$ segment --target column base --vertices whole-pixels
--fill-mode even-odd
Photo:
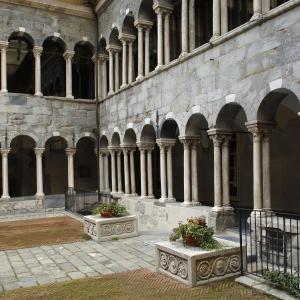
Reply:
[[[176,199],[174,198],[161,198],[157,201],[160,203],[175,203],[176,201]]]
[[[6,195],[4,197],[3,195],[0,199],[0,201],[6,201],[10,200],[10,196]]]
[[[126,84],[122,84],[120,88],[123,89],[128,87],[130,85]]]
[[[146,199],[155,199],[154,195],[150,195],[146,197],[148,198]]]
[[[179,57],[179,58],[183,58],[187,56],[188,54],[188,52],[182,52]]]
[[[72,95],[67,95],[66,98],[69,99],[74,100],[74,96]]]
[[[140,81],[144,79],[144,76],[142,75],[138,75],[136,79],[138,81]]]
[[[192,201],[192,206],[202,206],[202,203],[200,202]]]
[[[37,200],[44,199],[45,195],[44,193],[42,194],[35,194],[35,197]]]
[[[139,195],[136,193],[132,193],[134,194],[129,194],[129,197],[137,197]]]
[[[235,219],[235,215],[233,211],[224,211],[224,207],[214,207],[209,215],[208,224],[209,226],[213,227],[216,232],[222,232],[229,228],[235,227],[236,225]],[[214,210],[214,208],[216,209],[218,210]]]
[[[109,91],[108,94],[108,96],[112,96],[115,92],[113,91]]]
[[[224,206],[223,209],[225,211],[229,211],[227,212],[231,211],[234,211],[234,208],[231,206]]]
[[[42,97],[44,95],[40,92],[36,93],[33,95],[37,97]]]
[[[8,90],[7,89],[3,90],[0,90],[1,95],[2,94],[4,94],[8,93]]]
[[[212,209],[213,212],[223,212],[224,211],[224,207],[220,206],[214,206]]]
[[[261,18],[262,16],[262,14],[260,13],[254,13],[250,20],[251,21],[257,20]]]
[[[159,70],[162,69],[163,65],[157,65],[155,69],[155,70]]]
[[[220,38],[221,35],[219,34],[217,35],[213,35],[209,41],[209,42],[213,42],[219,38]]]
[[[180,204],[182,205],[180,206],[187,207],[191,207],[192,206],[192,202],[184,202]]]

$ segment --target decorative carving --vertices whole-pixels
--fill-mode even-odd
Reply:
[[[185,260],[179,257],[160,251],[159,253],[160,261],[160,265],[164,270],[168,271],[174,275],[178,276],[183,279],[187,279],[188,275],[187,260]]]
[[[128,222],[122,222],[109,224],[105,224],[101,226],[101,235],[104,236],[108,236],[125,234],[134,232],[134,222],[132,221]]]
[[[96,224],[86,221],[84,221],[84,232],[89,235],[92,236],[97,237],[97,233]]]
[[[235,273],[239,271],[241,266],[240,260],[240,256],[238,255],[231,255],[229,256],[215,257],[208,260],[197,261],[196,264],[197,281],[202,280],[206,280],[213,277],[218,277],[223,276],[227,274]]]

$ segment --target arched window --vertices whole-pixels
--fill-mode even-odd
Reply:
[[[63,56],[66,49],[65,43],[59,38],[53,37],[49,37],[44,41],[43,46],[43,50],[41,58],[41,62],[42,88],[42,92],[44,96],[51,96],[66,97],[66,67],[65,60]]]
[[[34,68],[35,64],[33,52],[33,40],[29,34],[22,32],[14,32],[9,38],[9,46],[7,52],[7,79],[8,91],[15,93],[34,94],[35,89],[34,88]]]
[[[72,66],[73,88],[73,95],[75,99],[95,99],[95,80],[94,63],[92,59],[93,53],[93,49],[92,45],[86,42],[80,42],[75,45],[74,51],[75,49],[75,54],[73,60]]]

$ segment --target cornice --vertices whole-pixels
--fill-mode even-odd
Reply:
[[[20,5],[35,8],[42,9],[59,13],[76,16],[84,18],[93,19],[94,19],[93,13],[89,7],[63,2],[59,0],[50,0],[52,1],[46,0],[0,0],[0,3],[5,3],[9,4]]]

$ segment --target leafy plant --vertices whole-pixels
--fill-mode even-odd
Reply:
[[[174,228],[172,233],[170,236],[170,241],[175,241],[181,238],[185,246],[186,245],[200,247],[204,249],[215,249],[219,247],[219,243],[213,238],[214,232],[212,228],[207,226],[204,218],[189,218],[186,223],[179,223],[178,227]]]
[[[279,271],[265,271],[263,274],[263,278],[270,282],[273,286],[279,288],[283,289],[287,291],[291,294],[295,296],[300,299],[300,288],[299,290],[300,284],[300,278],[298,278],[297,274],[287,273],[286,273]]]
[[[108,217],[120,217],[128,215],[128,211],[127,210],[124,206],[117,203],[104,203],[95,207],[92,211],[93,215],[97,215],[100,214],[101,216]]]

